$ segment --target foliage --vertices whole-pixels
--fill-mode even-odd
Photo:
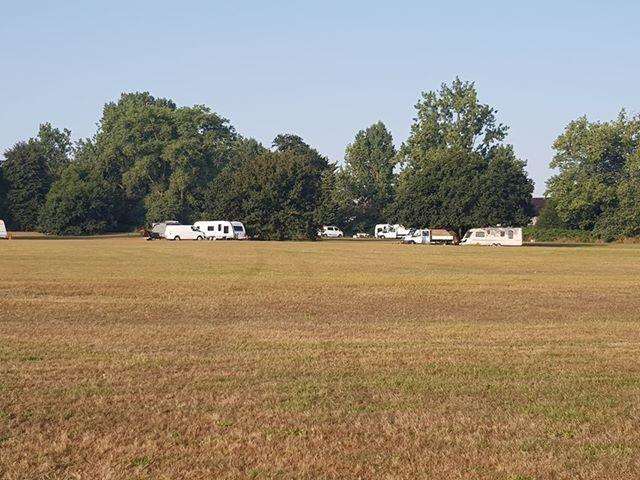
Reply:
[[[623,110],[616,120],[611,122],[589,122],[585,116],[571,122],[554,142],[555,156],[550,166],[559,170],[558,174],[551,178],[548,184],[547,195],[553,202],[556,214],[564,227],[592,231],[609,240],[624,236],[631,236],[640,234],[640,209],[637,202],[638,187],[640,180],[640,117],[628,118]]]
[[[69,162],[71,151],[70,131],[66,130],[61,131],[53,127],[48,122],[40,126],[38,136],[23,142],[19,142],[5,152],[5,160],[1,163],[4,180],[4,186],[0,188],[0,204],[3,204],[2,191],[4,189],[4,208],[12,228],[19,230],[34,230],[37,226],[39,213],[44,203],[45,197],[52,184],[59,176]]]
[[[114,185],[106,181],[90,164],[77,162],[66,168],[59,181],[55,183],[49,192],[40,214],[40,226],[43,232],[60,235],[81,235],[102,233],[117,230],[120,210],[118,202],[121,198],[115,191]]]
[[[105,106],[95,139],[96,161],[102,176],[122,191],[125,208],[123,217],[117,220],[121,226],[135,226],[165,219],[167,215],[185,221],[192,221],[204,210],[203,197],[208,185],[230,159],[237,135],[227,121],[203,106],[177,108],[172,101],[154,97],[147,93],[122,94],[119,101]]]
[[[8,187],[7,183],[4,178],[3,168],[0,168],[0,219],[7,221],[6,220],[8,219],[7,215],[6,206],[6,200]]]
[[[516,157],[512,147],[502,143],[506,136],[507,127],[496,122],[494,109],[478,102],[474,84],[456,79],[451,86],[443,85],[440,91],[423,93],[422,99],[416,106],[418,113],[409,138],[400,151],[404,169],[399,176],[396,200],[391,210],[397,220],[410,225],[448,228],[457,231],[460,236],[471,226],[503,224],[517,226],[526,224],[531,214],[530,202],[534,186],[525,171],[526,163]]]
[[[289,239],[315,239],[318,226],[318,211],[322,197],[323,177],[331,170],[327,161],[298,137],[290,135],[280,135],[274,141],[275,152],[263,151],[259,148],[247,151],[219,175],[213,183],[210,198],[214,198],[212,214],[221,217],[242,219],[249,232],[256,238],[280,240]]]
[[[552,199],[547,199],[547,201],[540,211],[539,214],[536,226],[540,228],[563,228],[563,223],[558,214],[555,203]]]
[[[44,150],[40,142],[34,139],[24,142],[19,142],[9,150],[5,152],[5,160],[2,165],[8,188],[6,199],[9,220],[12,228],[18,230],[34,230],[37,226],[38,215],[51,184],[52,180]]]
[[[536,225],[523,228],[523,238],[527,241],[545,242],[586,243],[594,243],[600,239],[593,233],[588,231],[572,229],[554,228],[549,228],[541,227]]]
[[[393,200],[394,190],[394,171],[396,153],[392,136],[382,122],[377,122],[366,129],[358,132],[353,143],[347,146],[346,150],[344,167],[338,174],[336,185],[335,203],[337,209],[342,210],[342,222],[331,222],[338,223],[351,232],[372,230],[375,224],[380,222],[383,217],[383,212],[387,205]]]
[[[60,177],[62,173],[69,163],[73,153],[73,148],[70,130],[66,129],[60,130],[54,127],[49,123],[45,123],[39,126],[39,132],[37,138],[41,144],[44,151],[44,156],[46,157],[49,170],[54,180]]]

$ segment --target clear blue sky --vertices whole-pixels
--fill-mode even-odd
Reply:
[[[551,143],[569,121],[586,113],[591,119],[611,120],[623,106],[635,114],[640,108],[640,3],[632,1],[557,1],[518,2],[338,1],[306,2],[280,1],[90,1],[4,2],[0,26],[0,147],[3,151],[17,141],[35,134],[38,124],[45,121],[71,129],[75,139],[94,134],[103,103],[117,98],[122,91],[146,91],[175,100],[179,105],[205,104],[229,119],[239,132],[268,144],[280,132],[296,133],[335,161],[342,161],[344,150],[357,131],[380,119],[392,130],[397,146],[406,139],[420,91],[435,89],[457,76],[475,81],[482,101],[498,108],[500,121],[511,127],[509,139],[520,156],[528,160],[528,169],[536,184],[536,193],[543,193],[552,154]]]

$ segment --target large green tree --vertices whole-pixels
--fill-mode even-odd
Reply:
[[[18,142],[4,154],[5,158],[1,165],[2,173],[4,180],[3,185],[0,189],[4,189],[4,203],[0,197],[0,203],[4,204],[5,213],[12,228],[20,230],[33,230],[37,228],[39,215],[47,194],[51,186],[68,164],[72,153],[70,133],[68,130],[59,130],[53,127],[48,122],[41,125],[37,136],[26,141]]]
[[[8,220],[7,216],[6,203],[7,192],[8,188],[7,183],[4,178],[3,168],[0,168],[0,219],[4,220]]]
[[[35,230],[37,226],[39,213],[53,180],[47,162],[44,149],[39,141],[32,139],[26,142],[19,142],[9,150],[5,152],[5,160],[2,165],[7,185],[7,194],[6,199],[8,215],[11,227],[17,230]]]
[[[308,146],[300,137],[293,135],[279,135],[273,142],[274,152],[269,151],[252,142],[242,142],[238,155],[212,183],[210,216],[217,218],[238,219],[244,222],[250,235],[256,238],[277,240],[292,239],[315,239],[319,221],[319,210],[322,200],[323,187],[326,175],[332,169],[327,160],[314,149]]]
[[[103,177],[115,186],[125,207],[123,216],[118,221],[122,228],[136,226],[169,218],[190,221],[195,220],[206,207],[203,201],[208,185],[228,162],[232,156],[238,136],[227,121],[203,106],[186,107],[178,108],[171,100],[154,97],[147,93],[131,93],[122,95],[118,102],[106,104],[94,141],[97,166]]]
[[[342,226],[351,231],[367,231],[373,229],[374,225],[382,220],[384,210],[393,199],[394,189],[394,168],[396,160],[396,152],[391,134],[382,122],[377,122],[366,129],[358,132],[353,143],[347,146],[346,150],[344,167],[339,171],[336,185],[338,201],[345,215]]]
[[[61,179],[54,184],[47,196],[46,201],[40,213],[40,228],[46,233],[61,235],[77,235],[96,234],[118,230],[118,216],[121,212],[121,205],[118,205],[119,197],[114,194],[114,186],[106,181],[100,175],[93,166],[82,163],[73,163],[63,173]]]
[[[508,128],[496,121],[496,109],[479,102],[474,84],[457,79],[450,85],[444,84],[438,92],[425,92],[416,106],[417,115],[409,136],[400,153],[403,169],[399,177],[397,195],[391,210],[399,221],[412,226],[444,227],[455,231],[460,235],[471,226],[500,224],[525,225],[530,217],[530,200],[534,185],[525,172],[525,163],[516,157],[511,146],[504,144]]]
[[[585,117],[572,121],[554,143],[555,154],[550,166],[559,172],[548,181],[547,195],[557,217],[564,227],[594,231],[609,239],[625,235],[631,236],[640,234],[639,209],[636,194],[638,190],[640,163],[640,117],[629,118],[623,110],[614,122],[591,122]]]

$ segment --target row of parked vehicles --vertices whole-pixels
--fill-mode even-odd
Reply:
[[[248,238],[243,223],[236,221],[202,221],[196,222],[192,225],[183,225],[176,221],[166,221],[164,222],[154,223],[148,237],[149,240],[160,239],[165,239],[174,241],[187,240],[243,240]]]
[[[513,246],[522,246],[522,229],[513,227],[498,227],[476,228],[470,229],[460,241],[453,232],[443,229],[430,229],[426,228],[416,229],[410,229],[398,224],[377,224],[374,229],[374,237],[378,239],[397,239],[406,244],[443,244]],[[344,233],[337,226],[323,226],[317,235],[326,238],[344,238]],[[353,238],[367,238],[369,234],[357,233]]]

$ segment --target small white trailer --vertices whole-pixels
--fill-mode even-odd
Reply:
[[[6,228],[5,223],[3,220],[0,220],[0,239],[8,239],[8,233]]]
[[[193,225],[166,225],[164,233],[164,237],[168,240],[205,240],[205,236],[203,232]]]
[[[403,243],[410,244],[454,244],[456,239],[455,234],[443,229],[415,229],[403,238]]]
[[[523,242],[522,237],[522,229],[511,227],[488,227],[484,228],[474,228],[469,230],[462,239],[461,245],[479,245],[502,246],[521,246]]]
[[[200,229],[208,240],[233,240],[231,239],[242,240],[247,239],[246,231],[242,222],[236,221],[199,221],[194,223],[194,226]]]
[[[374,231],[374,237],[381,239],[401,239],[410,233],[410,230],[399,224],[376,224]]]

